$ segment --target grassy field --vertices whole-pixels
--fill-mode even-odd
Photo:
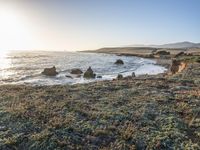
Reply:
[[[200,63],[196,62],[196,58],[183,58],[184,60],[190,59],[187,69],[177,74],[171,76],[164,74],[153,76],[144,76],[133,78],[124,78],[123,80],[107,81],[84,84],[56,86],[44,86],[34,87],[22,85],[4,85],[0,86],[0,149],[5,150],[12,150],[16,149],[25,150],[30,149],[34,150],[89,149],[115,149],[119,150],[130,149],[200,149]]]

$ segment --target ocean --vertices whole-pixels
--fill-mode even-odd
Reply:
[[[152,75],[155,74],[162,73],[167,70],[164,67],[157,65],[155,61],[153,60],[136,57],[130,56],[118,56],[111,54],[88,53],[78,52],[64,52],[30,51],[13,51],[0,54],[0,84],[18,84],[41,85],[51,85],[70,84],[85,83],[97,81],[102,80],[111,80],[117,77],[119,73],[124,76],[128,76],[135,72],[136,76],[144,74],[148,74]],[[70,74],[71,69],[76,68],[80,68],[84,73],[90,65],[93,70],[97,76],[102,76],[101,79],[85,79],[81,76],[79,77]],[[49,77],[41,74],[44,68],[48,68],[53,66],[57,67],[56,68],[59,73],[56,77]],[[117,59],[121,59],[124,61],[124,65],[116,65],[114,64]],[[70,75],[73,79],[66,77],[66,75]]]

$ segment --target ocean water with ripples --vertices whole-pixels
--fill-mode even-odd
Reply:
[[[155,74],[162,73],[167,70],[164,67],[157,65],[155,61],[153,60],[136,57],[130,56],[118,56],[110,54],[89,53],[75,52],[58,52],[36,51],[13,51],[11,52],[7,52],[3,54],[0,54],[0,84],[19,84],[42,85],[50,85],[69,84],[84,83],[91,82],[99,80],[111,80],[115,78],[119,73],[125,76],[131,75],[134,71],[136,75],[149,74]],[[103,77],[100,79],[95,79],[87,80],[82,77],[78,77],[70,74],[70,70],[74,68],[79,68],[85,72],[88,67],[91,66],[94,72],[99,75]],[[48,77],[41,74],[44,68],[51,67],[55,65],[59,74],[54,77]],[[117,59],[121,59],[124,61],[124,65],[115,65],[114,63]],[[66,75],[72,76],[74,78],[67,78]]]

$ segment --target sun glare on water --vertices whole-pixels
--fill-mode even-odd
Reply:
[[[7,58],[9,53],[11,52],[8,51],[0,51],[0,79],[8,77],[8,75],[12,74],[11,73],[5,70],[11,66],[11,60]]]

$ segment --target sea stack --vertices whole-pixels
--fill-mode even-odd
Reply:
[[[95,78],[96,74],[95,75],[91,67],[90,66],[84,74],[84,78],[90,79],[91,78]]]

